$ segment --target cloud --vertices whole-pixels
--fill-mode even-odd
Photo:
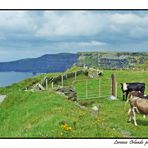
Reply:
[[[121,38],[128,38],[131,42],[131,39],[137,39],[141,38],[146,37],[148,36],[148,30],[146,26],[147,26],[148,22],[148,15],[147,13],[142,15],[140,15],[136,13],[123,13],[113,12],[109,13],[103,12],[105,13],[99,13],[99,11],[94,13],[90,11],[77,11],[63,12],[65,13],[60,12],[46,11],[48,12],[44,12],[42,19],[42,25],[36,29],[36,35],[44,37],[61,39],[67,37],[67,38],[72,37],[78,37],[80,36],[86,38],[84,37],[93,36],[98,36],[99,41],[100,40],[107,40],[112,39],[116,36],[121,36]],[[118,37],[114,39],[118,39]]]
[[[5,32],[9,34],[12,33],[12,34],[19,33],[27,33],[25,32],[29,33],[33,32],[33,31],[36,27],[36,26],[33,19],[28,15],[30,14],[24,11],[1,11],[0,14],[0,28],[1,32]]]
[[[99,39],[104,38],[109,38],[115,35],[126,35],[126,37],[140,37],[147,36],[148,31],[147,27],[148,21],[148,14],[146,13],[142,15],[132,12],[125,13],[117,12],[105,11],[100,13],[100,11],[92,12],[94,11],[40,11],[42,12],[34,11],[0,11],[0,39],[6,37],[16,37],[20,38],[34,37],[34,38],[39,37],[53,39],[57,39],[65,37],[69,38],[70,37],[76,37],[83,36],[81,37],[95,36],[99,36]]]
[[[57,44],[58,43],[54,43],[50,44],[50,48],[53,47],[51,48],[55,48],[55,47],[60,50],[60,48],[65,49],[67,49],[72,52],[76,52],[81,49],[81,50],[90,49],[94,49],[98,48],[98,49],[105,46],[106,44],[105,42],[91,41],[85,42],[87,41],[77,42],[71,41],[73,42],[60,42]]]
[[[112,50],[116,49],[128,51],[131,49],[140,50],[140,46],[145,52],[147,49],[148,27],[147,29],[148,19],[148,11],[0,11],[0,57],[3,58],[1,52],[3,50],[9,51],[5,55],[13,51],[16,56],[21,57],[24,55],[25,57],[29,57],[33,55],[39,55],[47,53],[66,52],[76,52],[82,50],[92,51],[96,50],[105,49]],[[29,56],[29,50],[31,53]]]
[[[63,15],[59,13],[50,11],[44,13],[43,18],[45,20],[42,25],[42,27],[38,28],[37,34],[40,36],[50,36],[48,37],[57,36],[84,36],[95,35],[101,29],[101,25],[103,25],[97,20],[96,15],[98,14],[92,14],[88,12],[83,12],[75,11],[64,13]]]

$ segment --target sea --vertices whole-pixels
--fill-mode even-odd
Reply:
[[[33,77],[37,75],[39,75],[39,73],[24,72],[0,72],[0,87],[3,87],[8,86],[14,83],[16,83],[23,80],[27,78]]]

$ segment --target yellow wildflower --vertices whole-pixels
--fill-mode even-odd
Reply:
[[[60,125],[62,126],[60,127],[66,131],[71,131],[73,129],[65,123],[66,124]]]

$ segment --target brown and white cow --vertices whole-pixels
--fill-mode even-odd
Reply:
[[[133,91],[129,93],[129,97],[130,107],[128,112],[129,120],[130,122],[133,118],[134,124],[136,126],[137,126],[136,117],[136,113],[140,113],[144,115],[148,115],[148,99],[145,98],[147,97],[143,95],[143,98],[141,94],[140,93],[140,98],[137,94],[140,92],[138,92]]]

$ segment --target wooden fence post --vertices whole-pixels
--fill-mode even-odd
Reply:
[[[86,100],[88,97],[88,81],[86,79]]]
[[[63,75],[61,75],[61,84],[63,88]]]
[[[48,88],[48,80],[47,79],[45,80],[46,84],[46,91]]]
[[[116,84],[115,75],[113,74],[111,75],[112,87],[112,96],[115,96],[116,94]]]
[[[76,79],[77,76],[77,71],[75,71],[75,81],[77,78]]]
[[[54,82],[52,82],[52,89],[54,86]]]

